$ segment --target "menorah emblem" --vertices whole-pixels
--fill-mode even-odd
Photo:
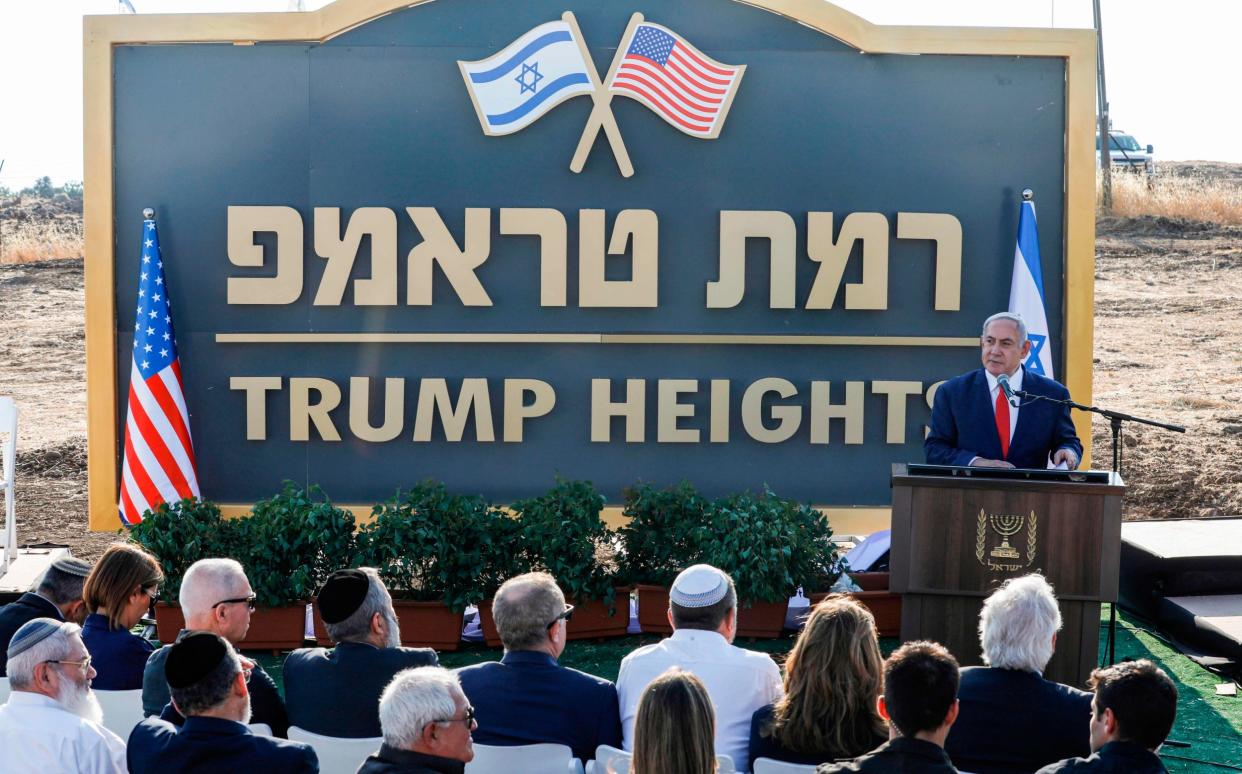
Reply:
[[[1008,538],[1022,529],[1025,524],[1025,517],[1021,515],[994,514],[989,517],[992,527],[1002,538],[1002,543],[990,552],[991,556],[998,559],[1019,559],[1019,552],[1009,544]]]

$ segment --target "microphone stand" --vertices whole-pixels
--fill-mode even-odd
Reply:
[[[1112,471],[1120,476],[1122,465],[1122,424],[1127,421],[1152,426],[1179,433],[1186,433],[1186,427],[1139,417],[1124,413],[1078,403],[1070,399],[1058,399],[1040,395],[1035,395],[1022,390],[1013,390],[1013,394],[1024,400],[1041,400],[1100,415],[1108,419],[1110,423],[1112,442]],[[1110,614],[1107,639],[1108,664],[1115,664],[1116,601],[1110,604]]]

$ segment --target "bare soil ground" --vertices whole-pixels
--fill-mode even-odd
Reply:
[[[1097,227],[1094,404],[1136,415],[1188,426],[1186,435],[1135,425],[1126,426],[1124,462],[1127,485],[1126,519],[1242,514],[1242,227],[1150,216],[1134,218],[1100,218]],[[22,412],[19,434],[19,542],[67,542],[78,555],[93,560],[115,536],[86,531],[86,492],[83,270],[81,261],[69,258],[0,266],[0,394],[16,397]],[[1184,161],[1163,165],[1161,175],[1210,179],[1242,187],[1242,165]],[[1108,469],[1111,459],[1108,422],[1095,418],[1093,468]],[[13,208],[0,201],[0,218],[13,217]],[[58,207],[49,213],[61,222],[67,214]],[[24,219],[41,204],[21,207]]]

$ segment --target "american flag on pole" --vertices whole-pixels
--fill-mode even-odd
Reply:
[[[745,65],[727,65],[709,58],[668,28],[647,21],[635,26],[628,40],[623,40],[621,46],[626,53],[607,84],[607,89],[616,94],[638,100],[679,130],[692,136],[708,139],[718,136],[745,69]]]
[[[145,512],[161,503],[200,496],[179,363],[155,221],[147,218],[144,223],[130,384],[129,388],[119,509],[122,520],[129,525],[138,524]]]

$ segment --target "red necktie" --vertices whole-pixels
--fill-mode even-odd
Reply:
[[[995,410],[996,424],[1003,458],[1007,457],[1010,444],[1010,407],[1003,390],[998,388]]]

